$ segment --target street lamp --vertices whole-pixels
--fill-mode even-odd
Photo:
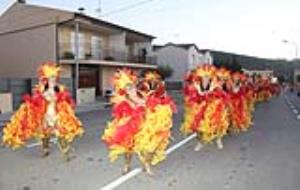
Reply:
[[[283,43],[292,45],[293,47],[294,45],[295,51],[295,62],[297,60],[298,56],[298,44],[296,42],[284,39],[285,40],[282,40]],[[287,65],[285,65],[285,72],[288,78],[290,78],[290,72],[288,72],[287,67]]]
[[[286,39],[281,41],[283,42],[283,43],[292,45],[293,47],[294,45],[295,51],[295,59],[299,58],[298,57],[298,44],[296,42],[287,40]]]

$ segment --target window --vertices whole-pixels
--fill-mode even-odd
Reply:
[[[79,33],[78,37],[79,51],[79,59],[81,59],[85,58],[85,47],[84,49],[85,44],[84,35],[83,33]],[[76,55],[76,49],[75,36],[75,32],[71,32],[71,41],[70,39],[71,46],[71,50],[74,55]]]
[[[300,83],[300,74],[297,74],[296,81],[297,79],[297,83]]]
[[[102,46],[102,41],[101,37],[97,36],[92,36],[91,39],[91,51],[92,57],[93,59],[97,59],[98,60],[102,58],[102,50],[101,52]]]

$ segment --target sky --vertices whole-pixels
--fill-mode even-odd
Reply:
[[[140,31],[156,36],[154,44],[164,44],[169,42],[178,43],[195,43],[201,49],[211,49],[265,58],[274,58],[293,59],[296,55],[296,48],[298,45],[300,50],[300,0],[147,0],[40,0],[27,0],[27,3],[75,11],[80,7],[85,7],[85,13],[94,16],[99,16],[96,10],[99,6],[99,1],[101,1],[101,19],[125,26]],[[0,0],[0,14],[4,12],[15,0]],[[290,43],[282,43],[285,39]]]

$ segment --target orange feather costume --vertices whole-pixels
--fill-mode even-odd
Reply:
[[[226,133],[229,123],[228,117],[227,100],[226,94],[222,89],[218,87],[217,81],[215,77],[216,71],[216,67],[209,65],[200,66],[193,71],[190,72],[186,78],[186,84],[184,90],[184,96],[185,112],[184,121],[180,130],[186,135],[193,132],[198,132],[201,142],[207,143],[217,138],[222,138]],[[211,81],[209,87],[205,90],[203,90],[202,82],[204,77],[208,77]]]
[[[74,104],[67,90],[61,85],[57,85],[55,91],[55,99],[56,103],[55,108],[56,113],[55,117],[55,127],[50,127],[45,124],[45,117],[48,106],[48,102],[45,98],[44,93],[47,87],[47,82],[50,77],[55,77],[57,81],[60,69],[60,68],[53,63],[49,62],[42,65],[39,69],[39,83],[33,91],[32,96],[26,95],[24,98],[24,102],[14,114],[3,130],[3,142],[5,145],[14,149],[24,146],[28,140],[35,138],[41,141],[46,136],[51,136],[53,135],[64,140],[69,143],[73,141],[77,136],[81,136],[83,133],[82,124],[76,117],[74,113]]]

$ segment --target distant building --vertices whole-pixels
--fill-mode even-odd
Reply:
[[[182,82],[186,73],[190,70],[194,68],[198,65],[206,63],[211,64],[213,63],[213,60],[209,52],[203,52],[194,44],[180,44],[168,43],[164,45],[158,45],[154,46],[154,54],[157,58],[157,64],[160,65],[168,65],[172,67],[174,71],[172,76],[168,79],[168,81],[177,82]]]
[[[273,77],[274,74],[273,70],[248,70],[242,69],[243,72],[250,75],[250,76],[255,75],[259,75],[263,77]]]

